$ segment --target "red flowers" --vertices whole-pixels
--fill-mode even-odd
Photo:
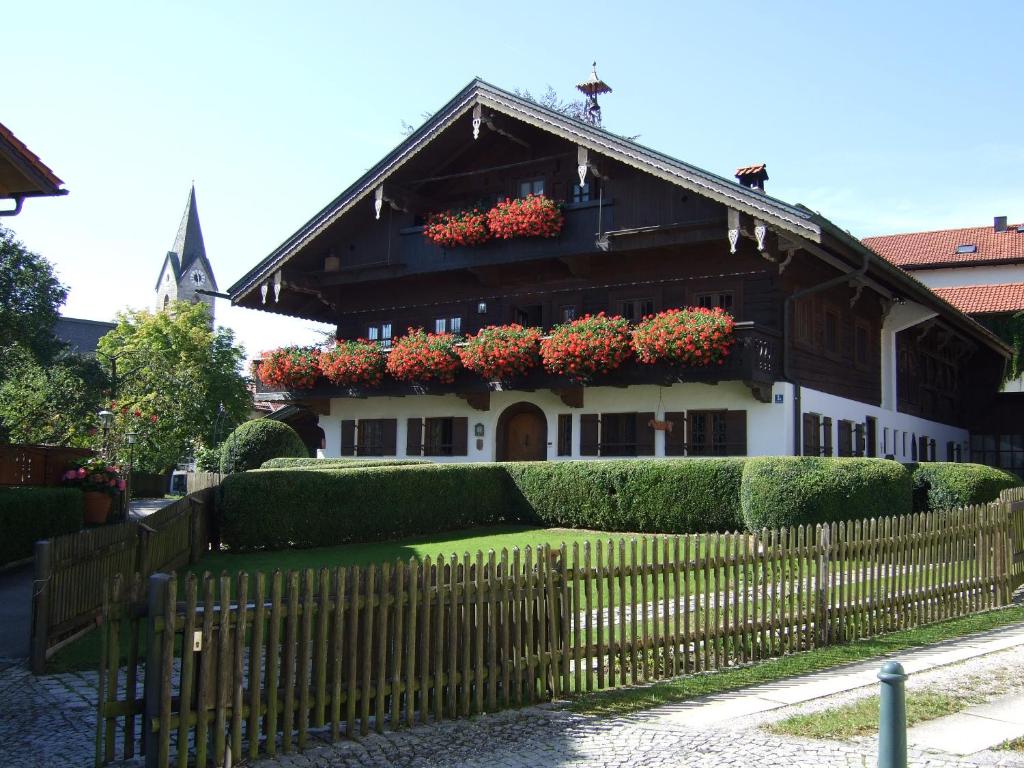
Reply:
[[[469,246],[480,245],[487,241],[490,236],[487,227],[487,215],[474,208],[469,210],[459,211],[448,211],[431,215],[423,234],[435,244],[446,247]]]
[[[529,195],[525,198],[515,199],[506,199],[498,204],[487,213],[487,223],[493,237],[503,239],[518,237],[556,237],[561,231],[564,221],[563,214],[555,202],[543,195]]]
[[[342,386],[376,386],[381,383],[386,365],[385,355],[377,343],[361,339],[357,341],[342,341],[332,348],[321,352],[319,356],[319,367],[325,377],[333,383]]]
[[[444,383],[452,383],[461,361],[455,350],[455,336],[451,334],[429,334],[420,329],[409,328],[406,336],[396,339],[388,356],[386,371],[397,379],[405,381],[428,381],[434,379]]]
[[[288,389],[308,389],[314,386],[320,373],[319,364],[320,351],[315,348],[290,346],[263,353],[263,359],[254,364],[254,373],[265,385],[282,387]]]
[[[507,380],[518,374],[522,374],[539,363],[538,344],[542,332],[536,328],[526,328],[517,324],[502,326],[491,326],[481,329],[476,335],[468,337],[464,346],[458,348],[457,352],[464,366],[490,381],[496,380],[501,381]]]
[[[446,247],[472,246],[481,245],[491,238],[508,239],[516,237],[556,237],[560,232],[564,223],[564,217],[557,203],[543,195],[530,195],[520,199],[505,199],[485,213],[476,208],[458,211],[447,211],[431,215],[424,230],[425,237],[435,244]]]
[[[577,380],[585,380],[596,374],[607,373],[619,367],[631,354],[629,324],[624,318],[617,316],[606,316],[603,312],[596,315],[588,315],[566,324],[556,326],[548,337],[541,341],[540,350],[545,368],[552,373],[566,375]]]
[[[640,362],[652,363],[662,360],[681,365],[696,366],[723,365],[735,342],[733,317],[720,308],[691,307],[683,309],[670,309],[644,319],[632,332],[633,347]]]

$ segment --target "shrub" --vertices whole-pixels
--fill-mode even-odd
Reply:
[[[458,348],[458,354],[465,368],[478,374],[490,381],[505,381],[516,375],[522,375],[539,363],[538,345],[542,332],[536,328],[525,328],[517,323],[503,326],[491,326],[483,328],[476,334],[468,337],[464,346]]]
[[[319,366],[324,376],[334,384],[342,386],[376,386],[381,383],[385,369],[386,359],[383,351],[377,343],[364,340],[356,341],[340,341],[332,348],[321,352],[319,356]]]
[[[387,370],[394,378],[404,381],[427,381],[435,379],[443,383],[451,383],[461,363],[460,359],[455,350],[455,336],[447,333],[439,334],[427,333],[421,329],[408,328],[406,335],[395,340],[387,359]]]
[[[741,500],[744,523],[749,530],[906,514],[912,511],[911,474],[899,463],[883,459],[796,457],[755,457],[747,460],[742,475]]]
[[[305,457],[283,457],[268,460],[261,465],[260,469],[282,469],[287,468],[326,469],[331,468],[348,469],[372,466],[397,466],[433,463],[426,459],[393,459],[384,457],[378,458],[338,457],[321,459]]]
[[[324,546],[352,542],[373,541],[502,522],[512,494],[507,473],[499,464],[433,464],[425,466],[373,467],[314,471],[287,469],[273,469],[230,475],[222,484],[222,541],[234,550]]]
[[[320,372],[318,363],[319,351],[313,347],[290,346],[264,352],[261,360],[254,362],[254,374],[265,385],[282,387],[288,389],[308,389],[314,387]]]
[[[744,458],[695,458],[691,459],[638,459],[634,460],[509,463],[504,465],[521,497],[517,505],[523,509],[526,520],[544,525],[617,531],[676,533],[735,530],[742,526],[739,496]]]
[[[0,488],[0,565],[32,556],[35,541],[81,530],[83,523],[83,494],[79,489],[42,487]]]
[[[606,316],[603,312],[596,315],[589,315],[555,327],[548,336],[541,341],[541,355],[545,367],[549,373],[566,375],[577,380],[586,380],[596,374],[607,373],[619,367],[631,354],[629,322],[620,316]]]
[[[996,500],[1002,490],[1022,485],[1020,478],[1013,474],[1000,469],[978,464],[943,462],[929,462],[917,464],[906,464],[907,468],[912,474],[914,490],[914,512],[920,512],[984,503]]]
[[[677,365],[692,366],[723,365],[735,341],[733,317],[719,308],[692,307],[685,309],[670,309],[643,319],[632,332],[633,348],[640,362],[653,363],[663,360]]]
[[[280,457],[309,457],[309,452],[297,433],[287,424],[269,419],[256,419],[242,424],[233,431],[223,443],[220,466],[221,474],[228,474],[257,468],[270,459]]]

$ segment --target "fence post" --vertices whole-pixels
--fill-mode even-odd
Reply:
[[[830,529],[828,525],[819,525],[817,530],[819,555],[817,563],[816,600],[817,634],[819,647],[827,646],[830,640],[829,623],[829,597],[830,571]]]
[[[202,519],[205,505],[204,502],[192,494],[188,495],[190,514],[190,544],[189,561],[193,564],[197,562],[202,558],[205,536],[203,532]]]
[[[51,586],[50,580],[52,575],[50,554],[51,543],[48,539],[35,542],[32,593],[32,615],[30,645],[30,666],[33,673],[38,675],[45,672],[46,653],[48,644],[49,606]]]
[[[159,573],[149,576],[147,591],[147,652],[145,666],[144,689],[144,706],[142,724],[144,738],[145,768],[158,768],[159,762],[158,740],[160,735],[152,726],[154,721],[159,717],[161,694],[161,671],[164,665],[161,656],[164,645],[162,636],[157,631],[157,622],[163,620],[171,575],[164,573]],[[173,628],[163,627],[163,631],[173,631]]]
[[[151,560],[150,551],[150,534],[152,529],[148,528],[144,523],[140,523],[138,527],[138,549],[136,565],[137,565],[136,571],[142,578],[149,577]]]
[[[885,663],[877,676],[881,682],[880,701],[880,714],[878,768],[907,768],[907,744],[905,691],[904,686],[907,676],[901,664],[895,661]]]

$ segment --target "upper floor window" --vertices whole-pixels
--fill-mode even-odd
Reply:
[[[697,295],[697,305],[704,308],[720,308],[728,312],[732,312],[734,301],[734,296],[732,292],[710,292]]]
[[[654,303],[653,299],[648,298],[625,300],[619,302],[619,314],[624,318],[630,321],[639,321],[644,317],[654,313]]]
[[[369,326],[367,330],[367,340],[374,342],[378,342],[383,349],[390,349],[392,342],[392,325],[389,321],[375,325]]]
[[[446,333],[457,334],[461,333],[461,316],[446,318],[439,318],[435,319],[435,333]]]
[[[545,191],[544,178],[521,180],[518,185],[518,197],[524,198],[531,194],[536,195],[543,195]]]
[[[582,184],[574,184],[572,188],[571,198],[571,202],[575,203],[588,202],[591,198],[591,186],[589,182]]]
[[[577,311],[575,305],[563,305],[560,309],[559,316],[561,322],[565,323],[573,321],[577,318]]]

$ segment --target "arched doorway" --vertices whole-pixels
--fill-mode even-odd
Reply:
[[[508,407],[499,417],[496,432],[496,453],[498,461],[539,461],[547,459],[547,421],[542,409],[530,403],[522,402]]]

